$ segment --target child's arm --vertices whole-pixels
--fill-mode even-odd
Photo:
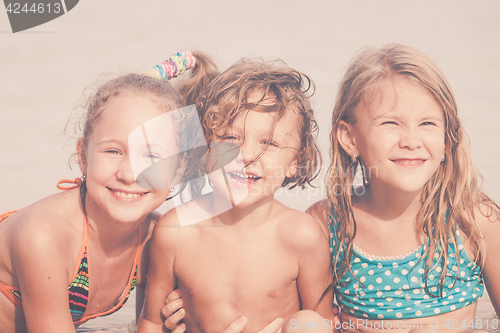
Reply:
[[[477,222],[481,230],[482,235],[484,239],[484,244],[485,252],[483,252],[485,259],[483,267],[484,280],[492,303],[498,316],[500,316],[500,233],[500,217],[497,211],[495,211],[490,207],[486,207],[485,205],[475,211],[475,213]]]
[[[141,230],[141,233],[146,235],[143,240],[144,244],[141,255],[140,264],[138,268],[136,284],[136,319],[138,323],[143,307],[146,289],[147,274],[148,274],[150,259],[150,247],[152,234],[156,223],[160,220],[161,216],[160,212],[155,211],[150,213]]]
[[[50,332],[57,333],[76,332],[68,306],[68,272],[74,270],[68,268],[68,257],[63,256],[69,246],[68,237],[64,237],[60,229],[51,221],[44,221],[44,217],[40,216],[35,219],[27,214],[26,220],[19,224],[19,228],[15,229],[12,236],[11,251],[12,264],[18,280],[22,296],[23,310],[28,331],[32,333]]]
[[[328,199],[324,199],[316,202],[307,209],[306,212],[313,217],[320,227],[326,236],[328,241],[330,235],[328,222],[329,216],[329,210],[330,208]],[[340,323],[339,309],[337,305],[333,304],[333,300],[334,294],[333,286],[330,286],[328,292],[329,294],[325,296],[321,302],[317,312],[323,313],[326,309],[328,312],[330,307],[333,309],[334,319],[334,323]],[[331,266],[330,271],[331,277],[328,283],[331,283],[333,279],[333,274]]]
[[[151,240],[150,251],[150,263],[146,287],[146,296],[142,313],[138,324],[137,333],[150,332],[167,332],[167,330],[163,325],[163,320],[161,312],[168,294],[173,290],[176,283],[174,273],[174,262],[176,255],[176,245],[175,228],[171,228],[168,223],[170,219],[174,218],[175,213],[168,213],[156,226]]]
[[[300,216],[302,220],[300,225],[292,226],[294,229],[294,242],[297,250],[299,271],[297,281],[301,304],[301,309],[317,310],[325,318],[333,321],[333,293],[330,292],[326,294],[318,308],[317,307],[323,293],[330,284],[332,280],[328,239],[316,221],[308,215],[304,214]]]
[[[139,320],[143,307],[145,296],[146,291],[146,287],[145,283],[140,284],[136,285],[136,305],[135,303],[136,311],[136,321],[139,322]]]

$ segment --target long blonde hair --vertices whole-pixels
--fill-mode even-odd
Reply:
[[[445,120],[445,159],[431,178],[424,186],[421,196],[422,205],[416,217],[416,229],[419,234],[429,236],[429,243],[421,260],[425,260],[425,286],[427,293],[433,295],[429,290],[427,277],[434,261],[434,252],[438,255],[437,262],[446,263],[449,239],[455,244],[455,254],[460,264],[456,233],[457,227],[470,239],[476,263],[483,263],[481,232],[475,222],[474,210],[481,203],[486,203],[499,211],[499,206],[490,200],[480,189],[480,177],[472,160],[468,139],[458,116],[456,102],[448,82],[444,75],[432,60],[422,53],[410,47],[399,44],[390,44],[381,48],[367,47],[358,52],[350,63],[340,84],[332,118],[331,145],[331,165],[327,173],[327,192],[330,205],[330,223],[335,220],[342,222],[338,224],[337,249],[343,251],[334,255],[334,284],[348,270],[353,253],[353,241],[356,235],[356,223],[352,209],[353,182],[358,166],[363,170],[362,162],[358,161],[353,164],[350,155],[345,152],[339,142],[337,134],[341,120],[353,126],[356,122],[356,112],[376,88],[380,89],[385,81],[396,76],[405,77],[426,89],[442,108]],[[442,295],[447,270],[445,263],[440,278],[440,291],[438,296]]]

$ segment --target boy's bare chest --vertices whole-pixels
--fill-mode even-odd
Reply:
[[[297,257],[278,242],[258,241],[248,239],[228,240],[207,237],[207,239],[198,239],[196,244],[187,244],[178,254],[174,267],[174,272],[178,281],[178,285],[187,292],[193,301],[206,306],[224,303],[232,304],[237,307],[249,306],[256,301],[261,305],[267,301],[272,303],[292,296],[298,300],[296,281],[298,273]]]
[[[287,317],[300,309],[300,305],[297,287],[298,265],[296,256],[289,251],[278,241],[274,242],[244,239],[231,240],[207,237],[197,240],[195,244],[188,244],[177,254],[174,270],[178,286],[181,291],[187,315],[185,321],[191,331],[220,332],[239,316],[244,314],[249,320],[248,328],[252,331],[258,331],[277,317]]]

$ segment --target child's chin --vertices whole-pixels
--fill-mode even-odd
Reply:
[[[137,222],[143,216],[149,214],[145,211],[143,215],[142,212],[136,211],[132,212],[122,211],[120,212],[114,212],[111,216],[113,219],[121,223],[126,224]]]

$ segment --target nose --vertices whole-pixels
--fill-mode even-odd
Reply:
[[[127,156],[124,156],[122,160],[119,162],[118,169],[116,175],[118,179],[119,180],[125,184],[130,185],[134,183],[135,182],[135,178],[133,172],[131,162]]]
[[[400,139],[400,148],[411,150],[419,149],[422,145],[422,139],[420,135],[418,134],[416,130],[405,130],[402,137]]]
[[[245,140],[240,147],[240,162],[242,158],[242,162],[246,165],[250,164],[257,156],[260,152],[259,150],[258,152],[256,145],[252,142],[251,141],[253,140]]]

